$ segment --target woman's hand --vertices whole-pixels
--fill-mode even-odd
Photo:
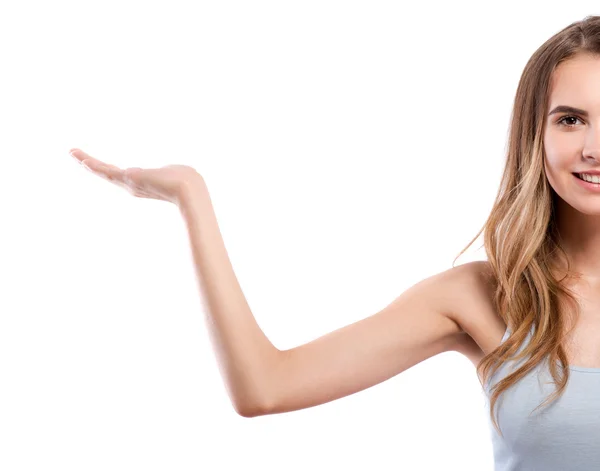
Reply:
[[[76,148],[69,150],[72,156],[92,172],[125,189],[136,197],[156,199],[173,203],[179,206],[184,195],[191,185],[202,181],[202,177],[194,168],[184,165],[170,165],[155,169],[144,169],[137,167],[123,169],[103,162]]]

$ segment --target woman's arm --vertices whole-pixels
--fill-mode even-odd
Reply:
[[[253,416],[262,411],[262,405],[268,393],[262,389],[268,384],[267,376],[276,369],[275,365],[280,362],[282,353],[268,339],[255,320],[235,275],[224,244],[206,185],[202,177],[198,177],[187,181],[181,195],[178,206],[187,226],[190,243],[202,300],[207,316],[207,324],[221,373],[234,408],[241,415],[247,417]]]
[[[422,361],[445,351],[459,350],[466,334],[456,320],[456,313],[464,309],[465,302],[472,293],[476,262],[449,269],[421,281],[406,291],[378,313],[292,349],[280,351],[271,343],[256,323],[231,266],[205,184],[199,178],[183,192],[180,208],[187,225],[195,263],[212,339],[222,374],[236,411],[245,417],[292,411],[328,402],[367,388],[394,376]]]
[[[479,293],[476,282],[481,262],[473,262],[436,274],[414,285],[378,313],[292,349],[280,351],[268,340],[254,319],[231,266],[217,222],[205,182],[197,170],[185,165],[169,165],[159,168],[144,169],[136,167],[124,169],[103,162],[76,148],[71,150],[71,155],[91,171],[138,197],[168,201],[177,205],[186,222],[202,299],[207,315],[207,322],[221,372],[234,407],[239,414],[246,417],[295,410],[320,404],[357,392],[381,382],[436,354],[447,351],[471,352],[476,345],[461,327],[466,312],[477,312],[466,308]]]

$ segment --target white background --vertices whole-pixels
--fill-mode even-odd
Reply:
[[[276,347],[286,350],[377,312],[417,281],[446,269],[486,221],[500,181],[513,96],[525,63],[544,41],[570,23],[598,13],[596,2],[520,2],[499,5],[477,2],[290,1],[120,2],[3,2],[0,11],[0,192],[2,229],[0,235],[0,470],[225,470],[245,468],[267,470],[492,470],[492,452],[483,394],[472,363],[455,351],[438,355],[377,386],[330,403],[300,411],[247,419],[236,414],[225,391],[207,331],[184,222],[175,206],[165,202],[137,198],[80,167],[67,153],[74,146],[121,168],[188,164],[204,175],[232,264],[257,322]],[[457,263],[486,258],[479,239]]]

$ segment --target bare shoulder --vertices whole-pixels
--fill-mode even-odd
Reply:
[[[500,343],[506,328],[505,324],[494,308],[493,298],[496,287],[496,281],[491,267],[488,261],[473,261],[454,267],[449,271],[453,283],[460,292],[460,304],[451,315],[453,319],[461,328],[461,336],[454,350],[465,355],[476,366],[484,356],[495,349]]]

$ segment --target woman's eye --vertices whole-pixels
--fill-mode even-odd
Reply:
[[[581,121],[578,117],[569,115],[562,117],[561,119],[557,121],[557,123],[567,127],[573,127],[576,125],[574,124],[568,124],[564,121],[567,120],[577,120]]]

